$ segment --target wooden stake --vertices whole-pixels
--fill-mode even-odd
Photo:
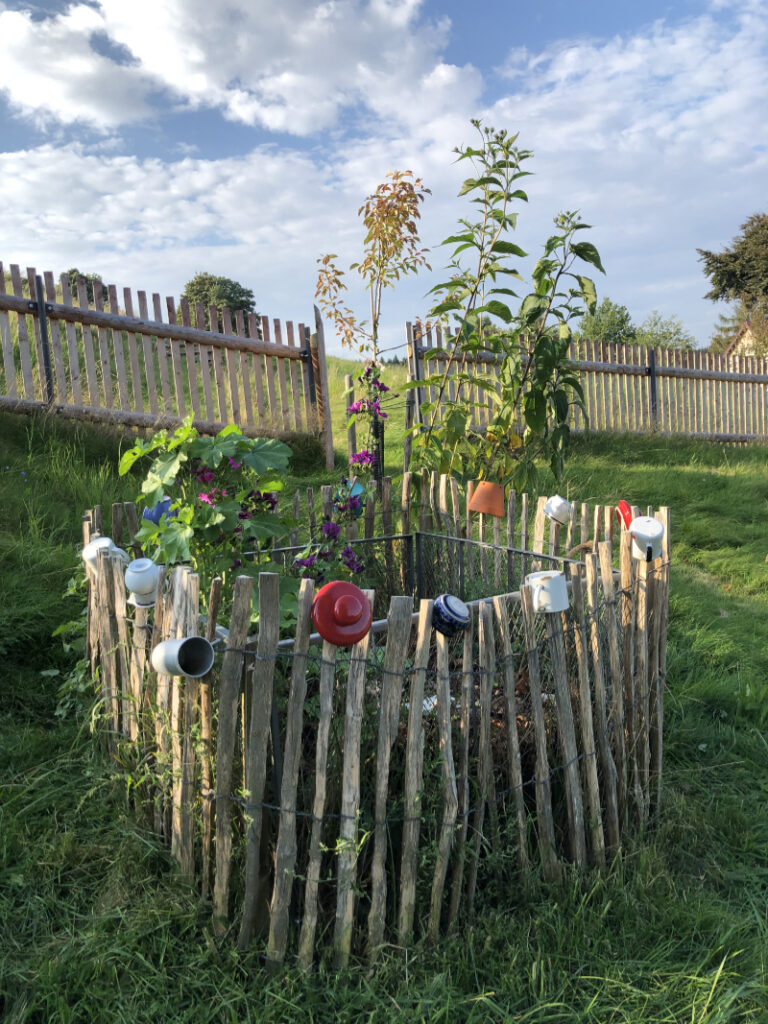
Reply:
[[[384,940],[387,886],[385,870],[387,847],[386,809],[391,752],[397,734],[406,657],[408,653],[414,599],[410,596],[392,597],[388,617],[387,641],[382,675],[376,769],[375,817],[373,856],[371,874],[371,904],[368,919],[368,956],[374,956]]]
[[[202,894],[205,899],[210,891],[211,860],[211,851],[214,813],[212,759],[212,701],[213,671],[200,681],[201,756],[202,812]],[[222,587],[222,579],[217,576],[212,579],[208,603],[205,636],[212,644],[216,636],[216,627]]]
[[[592,699],[589,680],[586,625],[581,573],[579,565],[571,563],[568,567],[570,578],[573,609],[574,643],[577,656],[579,680],[579,718],[585,762],[585,772],[592,854],[596,864],[602,868],[605,864],[605,846],[597,767],[597,756],[592,715]]]
[[[259,631],[254,669],[250,677],[251,693],[251,714],[248,733],[245,785],[249,806],[246,852],[245,887],[243,899],[243,913],[237,947],[242,951],[247,948],[254,934],[262,902],[266,902],[263,887],[261,853],[265,813],[262,805],[264,798],[270,725],[272,709],[275,662],[278,648],[280,620],[279,597],[279,573],[259,573]]]
[[[575,730],[568,677],[561,617],[561,613],[545,613],[545,619],[556,699],[558,726],[563,755],[571,855],[578,866],[586,864],[586,847],[584,815]]]
[[[369,632],[352,649],[348,676],[344,733],[342,782],[341,819],[339,834],[337,900],[334,940],[335,967],[342,968],[348,964],[351,949],[355,896],[354,888],[358,851],[358,815],[360,799],[360,757],[364,688],[370,637]],[[365,591],[366,595],[373,606],[374,591]]]
[[[557,856],[551,798],[550,771],[548,758],[546,725],[544,719],[536,619],[531,588],[525,584],[521,589],[521,599],[527,651],[528,675],[534,725],[536,751],[535,790],[538,832],[538,842],[543,875],[546,881],[554,881],[560,877],[561,867]]]
[[[213,925],[217,935],[224,935],[229,925],[228,895],[231,863],[232,777],[237,724],[237,715],[244,657],[244,649],[250,624],[253,577],[238,576],[235,583],[228,644],[221,668],[216,762],[216,869],[213,896]]]
[[[409,710],[404,788],[405,795],[400,882],[400,905],[398,930],[401,942],[405,944],[410,940],[413,931],[421,808],[423,769],[423,750],[424,740],[422,723],[425,681],[431,645],[433,602],[429,600],[421,600],[419,606],[416,646],[409,698]]]
[[[337,648],[327,641],[323,644],[319,694],[320,712],[316,744],[315,783],[312,830],[304,898],[304,912],[299,943],[299,962],[305,970],[310,969],[313,963],[315,935],[317,922],[317,904],[322,852],[321,840],[326,798],[328,751],[335,679],[335,667]]]
[[[604,542],[598,546],[604,603],[603,619],[605,624],[609,655],[609,667],[611,682],[610,727],[609,731],[617,772],[619,815],[621,825],[625,827],[627,819],[627,769],[626,758],[624,688],[622,674],[617,615],[617,605],[612,564],[612,552],[610,543]]]
[[[502,674],[504,680],[507,745],[509,784],[514,793],[518,836],[518,853],[521,870],[527,872],[530,867],[530,860],[527,837],[527,819],[524,800],[522,768],[517,722],[517,714],[515,688],[516,668],[513,657],[509,628],[509,608],[506,598],[498,596],[493,599],[497,632],[500,639],[503,662]]]
[[[456,781],[452,747],[449,649],[447,637],[439,632],[436,636],[437,660],[437,707],[439,731],[439,740],[443,787],[443,816],[434,872],[427,939],[433,946],[438,940],[442,899],[457,815],[458,803]]]
[[[297,793],[303,722],[303,708],[306,697],[307,675],[307,655],[312,627],[311,610],[314,593],[314,582],[304,578],[300,585],[290,687],[288,701],[280,803],[279,830],[275,858],[275,880],[270,909],[270,926],[267,953],[267,964],[278,964],[282,962],[287,948],[290,900],[294,877],[297,851],[296,830]]]

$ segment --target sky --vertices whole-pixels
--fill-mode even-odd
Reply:
[[[470,118],[519,134],[518,145],[534,153],[513,241],[532,255],[518,269],[529,272],[560,210],[579,210],[607,273],[595,273],[598,295],[626,305],[638,324],[654,310],[679,319],[700,345],[706,345],[722,307],[703,298],[708,288],[696,250],[728,246],[747,217],[768,207],[768,0],[631,0],[478,0],[473,4],[427,0],[129,0],[33,3],[0,1],[0,260],[60,273],[73,265],[110,283],[178,297],[187,281],[200,271],[231,277],[253,290],[260,314],[311,323],[318,257],[333,251],[342,269],[361,258],[364,234],[357,210],[390,170],[412,170],[432,192],[422,207],[421,234],[432,268],[386,292],[382,303],[382,346],[402,345],[404,322],[429,312],[428,288],[443,279],[449,251],[439,244],[472,209],[457,195],[465,165],[456,166],[454,148],[474,141]],[[362,320],[368,313],[368,296],[353,271],[346,299]],[[328,350],[341,353],[330,324],[325,323]]]

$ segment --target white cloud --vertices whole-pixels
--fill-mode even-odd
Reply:
[[[365,107],[372,115],[405,124],[413,123],[414,96],[428,108],[441,109],[463,97],[465,105],[478,91],[479,76],[472,68],[460,69],[440,63],[437,55],[447,36],[448,21],[425,22],[418,0],[285,0],[235,0],[225,5],[193,0],[100,0],[97,8],[75,3],[64,13],[33,22],[30,12],[0,11],[0,57],[3,67],[2,87],[18,108],[70,123],[77,121],[108,127],[137,121],[161,110],[159,95],[150,96],[150,88],[188,109],[217,108],[230,120],[275,131],[304,135],[333,127],[344,110]],[[115,63],[92,48],[97,34],[133,58],[129,65]],[[41,46],[44,59],[29,60],[30,51],[39,54]]]
[[[65,123],[86,122],[98,130],[106,132],[118,125],[140,120],[149,114],[149,82],[140,69],[120,64],[94,51],[90,41],[94,34],[104,30],[103,19],[96,10],[83,4],[75,4],[63,14],[34,22],[28,12],[0,9],[0,92],[6,93],[13,108],[43,125],[53,120]]]

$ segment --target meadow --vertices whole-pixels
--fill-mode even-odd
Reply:
[[[0,419],[0,884],[0,1017],[9,1024],[272,1022],[484,1021],[706,1024],[768,1020],[768,508],[768,447],[727,447],[656,436],[597,435],[576,439],[560,492],[587,501],[669,505],[672,511],[672,586],[668,657],[664,805],[648,831],[631,839],[609,869],[569,875],[558,885],[484,893],[475,922],[432,949],[388,947],[375,973],[360,963],[339,974],[326,967],[308,976],[291,967],[273,977],[264,971],[258,945],[244,957],[210,931],[210,908],[178,878],[168,854],[128,813],[120,766],[108,763],[91,736],[86,679],[59,694],[75,654],[50,636],[59,623],[78,615],[80,597],[64,595],[77,564],[83,508],[136,498],[136,480],[116,476],[120,436],[68,423],[3,415]],[[331,360],[338,476],[346,463],[342,378],[354,364]],[[398,406],[387,426],[388,472],[402,470],[402,414]],[[331,482],[304,457],[287,489]]]

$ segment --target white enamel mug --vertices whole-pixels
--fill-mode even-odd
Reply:
[[[525,583],[531,587],[534,612],[565,612],[569,606],[569,599],[567,585],[564,574],[554,570],[547,570],[528,574],[525,578]]]
[[[214,650],[210,642],[202,637],[194,636],[183,638],[171,639],[160,643],[152,650],[151,661],[153,669],[160,674],[193,678],[198,678],[207,674],[213,666],[214,658]]]
[[[141,558],[132,561],[128,566],[125,572],[125,584],[127,589],[138,598],[146,600],[150,597],[154,598],[159,577],[159,568],[151,559]]]
[[[664,530],[663,525],[653,517],[641,516],[633,519],[628,528],[632,538],[631,552],[634,559],[649,562],[653,561],[661,555]]]
[[[91,570],[95,571],[97,567],[99,552],[103,550],[110,555],[119,555],[122,561],[127,564],[130,560],[130,556],[122,549],[115,546],[113,541],[109,537],[101,536],[95,538],[86,545],[82,551],[82,557],[86,564]]]
[[[545,515],[552,520],[562,525],[566,525],[569,523],[572,509],[571,503],[559,495],[555,495],[548,498],[544,508]]]

